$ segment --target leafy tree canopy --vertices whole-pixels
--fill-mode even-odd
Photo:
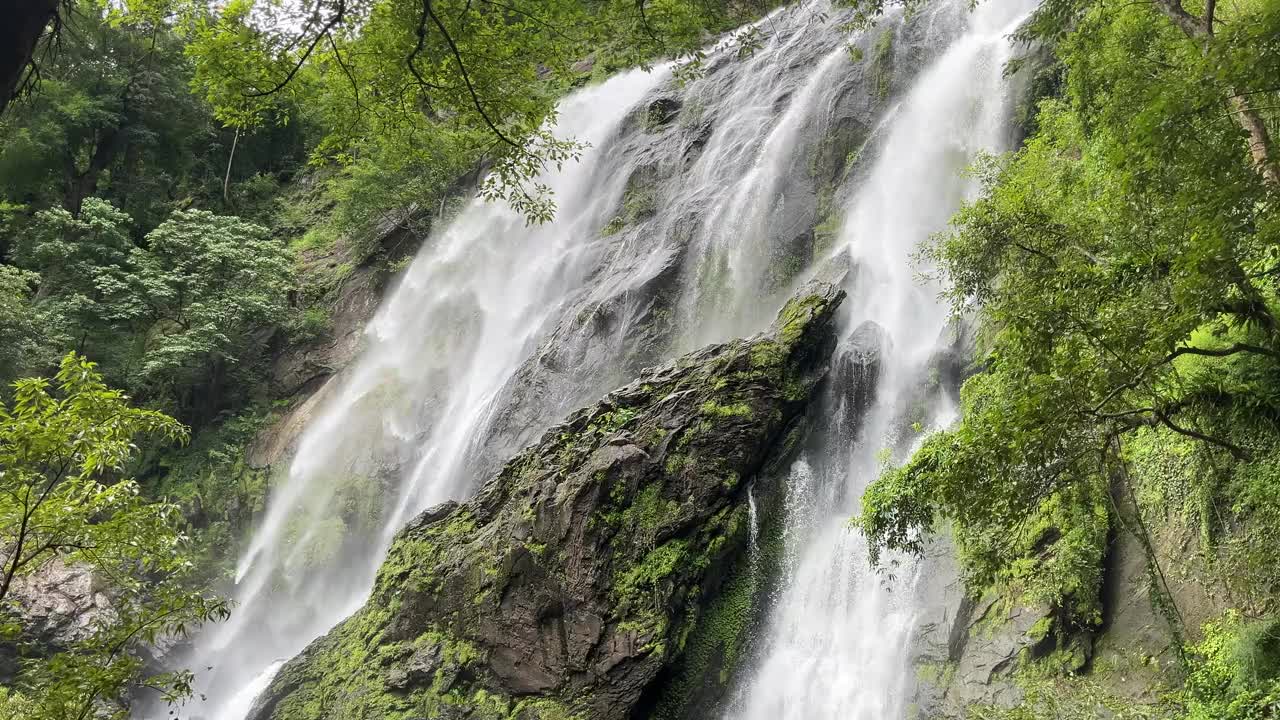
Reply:
[[[1096,622],[1102,554],[1110,522],[1141,523],[1141,518],[1118,517],[1117,499],[1131,496],[1138,450],[1154,436],[1165,443],[1186,442],[1216,470],[1188,480],[1184,491],[1230,513],[1245,507],[1280,507],[1274,491],[1265,501],[1240,469],[1274,463],[1274,424],[1280,413],[1276,275],[1280,273],[1280,228],[1275,211],[1279,190],[1269,173],[1270,148],[1260,158],[1239,100],[1267,126],[1275,126],[1274,84],[1280,59],[1280,5],[1248,2],[1216,11],[1210,2],[1184,27],[1181,4],[1158,2],[1070,4],[1069,25],[1055,44],[1065,75],[1064,97],[1040,104],[1037,134],[1017,153],[978,164],[986,196],[964,209],[925,254],[938,268],[958,309],[977,311],[984,327],[985,367],[962,390],[963,418],[954,428],[931,437],[909,463],[877,480],[864,498],[861,522],[876,547],[917,551],[940,522],[954,529],[972,587],[1006,583],[1077,611],[1079,619]]]
[[[106,581],[111,599],[110,619],[93,626],[87,639],[49,657],[31,657],[23,664],[14,696],[0,697],[0,713],[18,706],[31,718],[87,717],[118,700],[127,688],[139,681],[166,694],[180,695],[189,691],[189,674],[181,672],[140,679],[141,660],[134,654],[139,644],[184,631],[192,624],[226,616],[225,604],[188,588],[186,581],[192,570],[186,554],[187,538],[177,530],[180,519],[173,505],[143,500],[136,483],[123,476],[145,435],[181,442],[188,436],[185,427],[159,412],[132,407],[122,393],[107,387],[93,364],[74,354],[66,355],[54,379],[30,378],[16,382],[12,404],[0,404],[0,573],[0,608],[12,604],[14,584],[53,563],[88,565]],[[6,622],[0,629],[10,640],[21,640],[21,625]]]
[[[197,63],[195,80],[224,122],[237,127],[254,127],[285,96],[318,109],[327,132],[317,154],[348,164],[380,156],[390,147],[451,181],[484,156],[494,160],[483,193],[506,199],[536,222],[549,218],[554,206],[548,190],[532,182],[538,171],[576,156],[581,146],[571,138],[556,137],[543,128],[561,93],[582,75],[576,64],[591,57],[605,69],[641,65],[663,56],[697,60],[708,31],[731,27],[772,2],[723,3],[712,0],[560,0],[532,3],[515,0],[380,0],[375,2],[312,0],[290,7],[239,0],[227,4],[217,16],[195,19],[188,54]]]

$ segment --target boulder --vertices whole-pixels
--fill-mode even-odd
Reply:
[[[751,534],[748,489],[766,505],[784,490],[763,471],[793,439],[814,389],[825,375],[832,347],[834,314],[845,293],[832,285],[815,282],[786,304],[768,333],[701,349],[641,374],[640,378],[548,430],[540,441],[515,456],[470,501],[437,507],[418,517],[395,538],[366,605],[283,667],[249,715],[250,720],[417,717],[621,720],[644,715],[675,667],[702,632],[708,612],[746,552]],[[690,672],[719,675],[704,666]]]
[[[83,565],[69,565],[58,560],[50,560],[34,573],[16,577],[6,599],[21,628],[20,636],[0,644],[0,682],[10,682],[16,674],[22,657],[45,656],[62,651],[92,636],[98,624],[112,622],[115,617],[110,598],[90,567]]]

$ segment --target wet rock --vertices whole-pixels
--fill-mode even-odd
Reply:
[[[711,121],[703,121],[692,128],[684,142],[681,157],[686,165],[693,163],[702,152],[712,135],[714,127]]]
[[[11,612],[22,628],[20,636],[14,641],[0,643],[0,682],[9,682],[16,674],[21,656],[44,656],[65,650],[74,644],[89,638],[100,623],[110,622],[115,616],[104,586],[89,567],[82,565],[68,565],[54,559],[32,574],[16,577],[5,601],[11,602]]]
[[[842,402],[839,411],[841,432],[845,437],[856,438],[861,427],[862,419],[874,401],[874,396],[880,374],[882,356],[888,348],[889,340],[887,333],[874,321],[864,321],[838,347],[833,361],[832,382],[835,391]]]
[[[682,106],[680,99],[675,97],[662,97],[651,102],[648,107],[646,118],[649,129],[656,129],[669,124],[677,117]]]
[[[250,720],[405,716],[423,710],[430,717],[622,720],[668,668],[679,661],[748,542],[747,486],[752,482],[758,500],[781,496],[781,486],[760,476],[805,411],[814,388],[826,374],[835,309],[845,294],[829,284],[812,284],[785,306],[769,333],[702,349],[647,371],[635,381],[546,431],[541,441],[516,456],[469,502],[429,510],[396,536],[367,605],[286,665],[256,704]]]
[[[589,74],[594,70],[596,59],[595,54],[593,53],[571,65],[571,71],[577,74]]]
[[[1024,697],[1016,673],[1034,667],[1039,673],[1068,675],[1086,669],[1094,655],[1094,631],[1067,621],[1062,610],[1045,603],[1028,602],[990,591],[976,598],[966,591],[955,559],[957,551],[947,537],[936,539],[926,551],[917,596],[923,600],[917,616],[921,619],[913,645],[912,663],[916,668],[912,698],[922,717],[960,720],[971,716],[971,707],[1012,708]]]
[[[870,134],[870,127],[857,117],[843,115],[834,118],[814,150],[814,156],[811,170],[817,182],[833,186],[841,181],[846,171],[858,158],[858,152]]]
[[[787,242],[777,244],[770,249],[770,257],[764,279],[764,285],[767,292],[776,292],[786,287],[806,268],[812,264],[815,252],[815,237],[812,229],[806,229]]]
[[[957,391],[964,381],[981,369],[980,365],[975,363],[977,340],[977,321],[975,317],[967,315],[951,319],[938,338],[937,345],[938,349],[931,357],[929,361],[930,370],[936,379],[937,384],[951,392]]]

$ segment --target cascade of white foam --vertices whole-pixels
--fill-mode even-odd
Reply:
[[[766,41],[748,57],[738,58],[732,46],[714,55],[706,77],[683,87],[671,82],[668,69],[629,72],[569,96],[560,106],[555,133],[590,143],[582,158],[538,178],[552,189],[559,206],[555,222],[533,227],[506,206],[474,201],[426,244],[369,325],[358,360],[331,387],[300,438],[287,474],[271,492],[263,518],[237,566],[233,618],[197,637],[185,664],[197,670],[197,690],[205,699],[184,707],[181,715],[199,720],[241,720],[281,664],[362,604],[393,534],[413,515],[437,502],[466,497],[478,482],[475,455],[501,414],[525,401],[519,421],[546,427],[569,406],[583,403],[618,379],[627,357],[652,355],[652,348],[623,347],[613,361],[571,377],[566,397],[522,396],[512,400],[511,387],[540,385],[535,375],[546,345],[596,304],[629,296],[675,257],[695,268],[709,248],[731,248],[733,237],[759,235],[760,209],[778,205],[778,163],[794,150],[814,94],[845,53],[826,0],[816,0],[770,17]],[[623,203],[624,188],[635,171],[651,167],[678,168],[670,182],[656,191],[669,207],[617,234],[601,231]],[[699,158],[680,144],[687,127],[654,137],[645,129],[642,99],[660,89],[712,125]],[[770,318],[776,308],[724,302],[703,320],[722,337],[744,328],[741,318]],[[713,206],[715,221],[699,225],[676,243],[651,242],[651,238],[673,236],[675,221]],[[674,354],[700,332],[675,329],[664,355]],[[143,710],[143,717],[166,717],[167,708]],[[625,322],[614,335],[626,336]]]
[[[868,568],[865,539],[847,523],[864,488],[889,458],[901,459],[927,427],[949,423],[954,411],[942,396],[919,409],[930,359],[947,324],[948,314],[933,288],[921,284],[912,254],[922,241],[945,227],[949,216],[975,188],[960,172],[981,151],[999,151],[1005,142],[1009,92],[1002,72],[1011,52],[1009,35],[1034,4],[1031,0],[981,3],[972,14],[961,14],[949,48],[924,71],[882,127],[874,165],[853,191],[844,218],[840,244],[853,256],[856,277],[845,315],[850,329],[869,321],[879,326],[881,340],[874,402],[866,409],[856,437],[846,437],[834,428],[793,467],[788,491],[785,578],[763,636],[756,668],[747,675],[728,715],[746,720],[877,720],[906,717],[909,644],[913,633],[912,565],[901,566],[891,581]]]
[[[592,144],[579,161],[539,178],[553,189],[560,206],[556,223],[531,226],[506,206],[474,200],[440,235],[432,237],[369,325],[361,356],[303,433],[285,481],[272,492],[264,519],[239,563],[233,617],[198,639],[192,665],[202,671],[205,703],[190,710],[191,716],[213,720],[240,720],[280,664],[363,603],[391,537],[411,515],[436,502],[465,495],[471,479],[461,466],[469,441],[479,432],[492,397],[519,367],[566,299],[582,287],[600,249],[593,244],[600,217],[619,196],[621,179],[598,174],[601,151],[628,111],[667,75],[666,70],[626,73],[565,100],[556,132]],[[353,477],[379,474],[394,476],[380,490],[391,497],[380,517],[382,530],[335,555],[316,557],[332,544],[325,535],[343,531],[334,507],[350,500],[341,494]]]
[[[969,30],[948,27],[966,0],[946,0],[917,21],[913,49],[928,54],[939,37],[960,37],[886,119],[883,96],[856,69],[839,26],[847,18],[825,0],[811,0],[763,20],[764,42],[747,57],[730,47],[708,57],[706,76],[681,86],[664,70],[627,73],[568,97],[561,105],[555,133],[591,143],[581,159],[542,176],[560,204],[555,222],[533,227],[503,205],[473,202],[428,241],[370,324],[359,359],[332,384],[300,439],[287,474],[272,491],[262,520],[238,566],[233,618],[198,637],[188,662],[207,701],[183,709],[182,716],[207,720],[241,720],[280,665],[363,603],[392,535],[413,515],[442,500],[465,498],[474,488],[494,437],[519,431],[524,440],[647,363],[705,343],[762,330],[804,268],[777,279],[778,260],[816,219],[811,158],[838,104],[845,119],[880,129],[872,140],[879,158],[851,198],[839,246],[856,258],[858,282],[846,306],[846,322],[875,321],[892,337],[875,407],[863,424],[864,443],[830,442],[796,464],[786,492],[786,590],[769,624],[760,665],[744,685],[734,712],[749,718],[891,718],[898,709],[911,611],[867,573],[860,537],[844,527],[860,489],[876,469],[875,450],[896,443],[897,414],[946,320],[930,289],[915,287],[907,254],[929,232],[940,228],[968,188],[956,174],[978,149],[999,147],[1006,30],[1020,9],[991,0],[969,19]],[[646,213],[625,212],[633,179],[651,177]],[[647,106],[656,96],[680,108],[677,120],[653,124]],[[601,229],[625,215],[628,224],[618,232]]]

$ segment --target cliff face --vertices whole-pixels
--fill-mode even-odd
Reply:
[[[735,614],[723,601],[753,537],[750,492],[766,507],[780,490],[761,473],[794,439],[811,394],[826,372],[833,339],[833,315],[844,293],[829,284],[812,284],[785,306],[769,333],[705,348],[658,367],[549,430],[538,443],[515,456],[471,501],[441,505],[425,512],[396,537],[366,605],[284,667],[249,716],[255,720],[303,718],[624,718],[653,711],[680,716],[684,697],[694,701],[721,674],[712,667],[740,649],[749,599]],[[697,647],[700,663],[679,662]]]

